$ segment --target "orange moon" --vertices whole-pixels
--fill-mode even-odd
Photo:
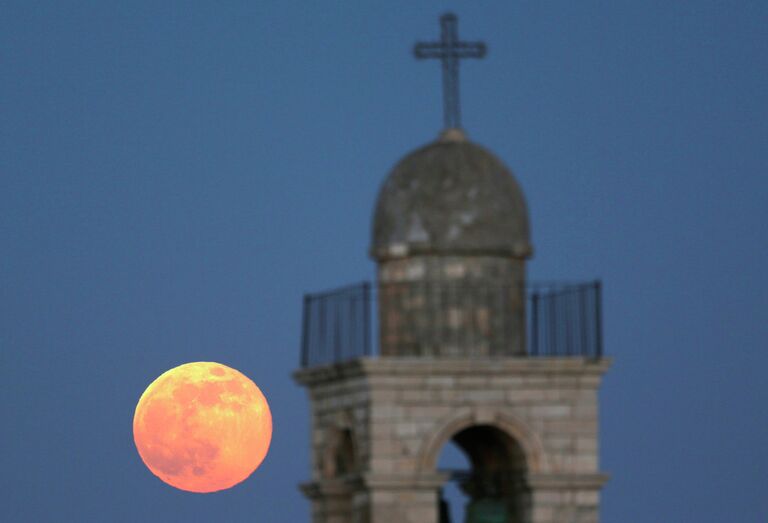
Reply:
[[[168,484],[186,491],[205,493],[227,489],[245,480],[261,464],[267,453],[272,435],[272,417],[266,398],[254,382],[235,369],[213,362],[194,362],[179,366],[165,372],[147,387],[136,407],[133,423],[134,440],[139,454],[150,471]]]

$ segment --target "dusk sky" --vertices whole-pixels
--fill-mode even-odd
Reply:
[[[490,1],[280,2],[2,2],[0,17],[0,387],[2,398],[0,521],[216,521],[309,522],[309,504],[296,485],[309,479],[309,406],[305,391],[290,378],[299,363],[302,294],[374,278],[374,265],[367,255],[374,202],[382,180],[401,156],[438,136],[442,120],[439,64],[412,58],[413,43],[438,38],[440,13],[456,11],[461,38],[486,41],[488,56],[461,64],[463,123],[469,138],[493,150],[514,172],[529,202],[535,254],[529,265],[530,280],[603,280],[605,352],[614,360],[600,391],[600,467],[611,476],[602,496],[602,521],[609,523],[761,523],[768,513],[768,342],[768,2]],[[224,362],[254,379],[269,401],[275,423],[272,447],[262,466],[245,482],[222,493],[197,495],[170,488],[147,470],[134,447],[131,418],[146,385],[171,366],[198,360]]]

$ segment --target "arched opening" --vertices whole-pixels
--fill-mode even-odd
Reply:
[[[357,472],[357,468],[354,444],[352,433],[350,429],[344,429],[340,431],[339,440],[339,444],[335,454],[335,463],[336,475],[340,477],[344,477]]]
[[[333,428],[329,433],[328,441],[323,458],[322,473],[324,478],[342,479],[358,472],[358,468],[353,434],[351,430],[347,428]]]
[[[502,430],[492,425],[473,425],[457,432],[443,448],[438,463],[438,468],[449,475],[449,480],[443,487],[440,494],[441,506],[440,523],[529,523],[530,491],[527,482],[528,468],[524,451],[514,438]]]
[[[440,516],[439,523],[449,522],[454,523],[463,521],[465,509],[469,501],[469,497],[461,489],[459,483],[451,478],[452,480],[445,483],[441,488],[439,495],[440,508],[439,512]],[[453,471],[470,471],[472,466],[467,456],[452,439],[445,444],[440,453],[437,464],[438,470],[445,472],[449,472],[453,475]]]

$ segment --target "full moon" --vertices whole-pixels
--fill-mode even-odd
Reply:
[[[194,362],[175,367],[159,376],[142,394],[136,407],[133,423],[134,440],[140,457],[152,473],[168,484],[186,491],[205,493],[227,489],[245,480],[261,464],[267,453],[272,435],[272,418],[266,399],[254,382],[235,369],[213,362]]]

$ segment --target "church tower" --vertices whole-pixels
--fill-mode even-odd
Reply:
[[[312,523],[444,523],[449,521],[440,493],[445,483],[456,481],[469,499],[461,523],[598,523],[600,490],[607,478],[598,471],[598,387],[609,362],[602,355],[599,283],[537,284],[526,281],[525,264],[532,253],[527,206],[519,185],[504,164],[488,150],[470,141],[461,129],[458,108],[458,58],[482,57],[485,45],[458,41],[455,16],[443,15],[441,41],[416,45],[417,58],[441,58],[443,65],[446,128],[435,141],[413,151],[399,161],[382,184],[374,213],[370,254],[377,265],[377,281],[305,296],[301,367],[294,378],[309,391],[312,416],[312,478],[301,487],[312,503]],[[437,456],[451,440],[467,455],[471,470],[439,470]]]

